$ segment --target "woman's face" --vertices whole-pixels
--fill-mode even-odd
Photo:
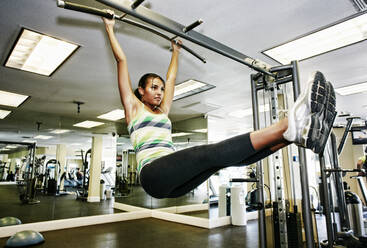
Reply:
[[[147,103],[147,104],[155,106],[159,106],[163,98],[165,89],[164,87],[164,83],[158,78],[149,78],[146,85],[145,89],[141,92],[143,102]]]

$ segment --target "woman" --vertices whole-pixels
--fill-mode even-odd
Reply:
[[[172,42],[172,55],[165,82],[162,78],[155,74],[146,74],[140,79],[137,91],[133,92],[129,76],[126,57],[115,36],[113,29],[115,21],[103,18],[112,50],[117,63],[118,77],[118,83],[121,99],[124,109],[131,140],[135,150],[141,184],[145,191],[152,196],[158,198],[172,198],[184,195],[202,183],[218,170],[226,167],[253,163],[292,143],[317,151],[321,150],[326,141],[328,132],[332,124],[331,118],[335,111],[335,95],[331,84],[326,82],[321,72],[316,72],[310,81],[306,92],[300,96],[290,112],[289,117],[267,128],[231,138],[215,144],[193,147],[175,152],[171,137],[171,123],[168,116],[173,101],[175,80],[177,72],[180,43]]]

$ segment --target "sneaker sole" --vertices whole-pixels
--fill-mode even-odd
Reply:
[[[311,88],[308,93],[309,94],[308,98],[310,109],[310,116],[309,122],[306,126],[303,131],[302,140],[302,145],[306,147],[315,151],[315,148],[320,146],[320,142],[319,138],[322,127],[323,115],[326,105],[327,101],[327,97],[329,94],[329,90],[326,86],[326,80],[321,72],[315,72],[314,79]]]
[[[315,143],[314,152],[319,154],[319,153],[323,152],[331,130],[336,114],[336,105],[335,92],[333,87],[331,83],[326,81],[326,85],[329,93],[327,96],[326,104],[324,110],[322,123],[321,121],[321,127],[316,135],[317,135],[319,141]]]

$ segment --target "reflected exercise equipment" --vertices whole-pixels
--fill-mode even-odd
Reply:
[[[75,199],[86,200],[87,200],[88,195],[89,179],[89,164],[91,153],[91,149],[90,149],[85,153],[85,155],[83,150],[80,151],[80,155],[82,159],[82,166],[83,164],[82,172],[83,170],[82,179],[82,183],[79,187],[76,192],[77,194],[77,198]],[[80,178],[79,179],[77,174],[77,180],[81,179]]]

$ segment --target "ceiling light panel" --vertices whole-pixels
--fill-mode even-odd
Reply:
[[[49,133],[58,134],[63,134],[69,132],[70,132],[70,130],[62,129],[57,129],[52,131]]]
[[[49,76],[76,50],[79,46],[74,44],[29,30],[22,28],[22,32],[5,64],[5,66],[39,74]]]
[[[262,52],[282,64],[288,64],[294,60],[303,60],[312,57],[334,50],[359,42],[367,39],[367,13],[363,14],[359,14],[341,22],[332,25],[286,43],[264,51]]]
[[[174,97],[173,101],[174,100],[176,100],[193,95],[215,88],[215,87],[216,86],[205,83],[204,83],[192,79],[188,80],[175,86]]]
[[[182,133],[174,133],[173,132],[172,137],[180,137],[190,135],[193,133],[180,132]]]
[[[96,118],[109,120],[113,121],[116,121],[121,119],[125,117],[125,115],[124,110],[118,109],[111,111],[105,114],[99,116]]]
[[[74,124],[73,126],[85,128],[91,128],[105,124],[101,122],[91,121],[88,120],[86,121]]]
[[[13,145],[8,145],[4,148],[10,149],[14,149],[18,147],[19,146]]]
[[[11,111],[4,110],[0,110],[0,119],[3,119],[11,113]]]
[[[53,136],[39,135],[38,135],[33,138],[35,139],[40,139],[45,140],[53,138]]]
[[[348,95],[360,93],[367,91],[367,82],[363,82],[365,83],[361,83],[352,85],[339,88],[335,89],[335,92],[341,95]]]
[[[8,106],[13,107],[17,107],[25,101],[29,96],[18,94],[0,90],[0,105]]]

